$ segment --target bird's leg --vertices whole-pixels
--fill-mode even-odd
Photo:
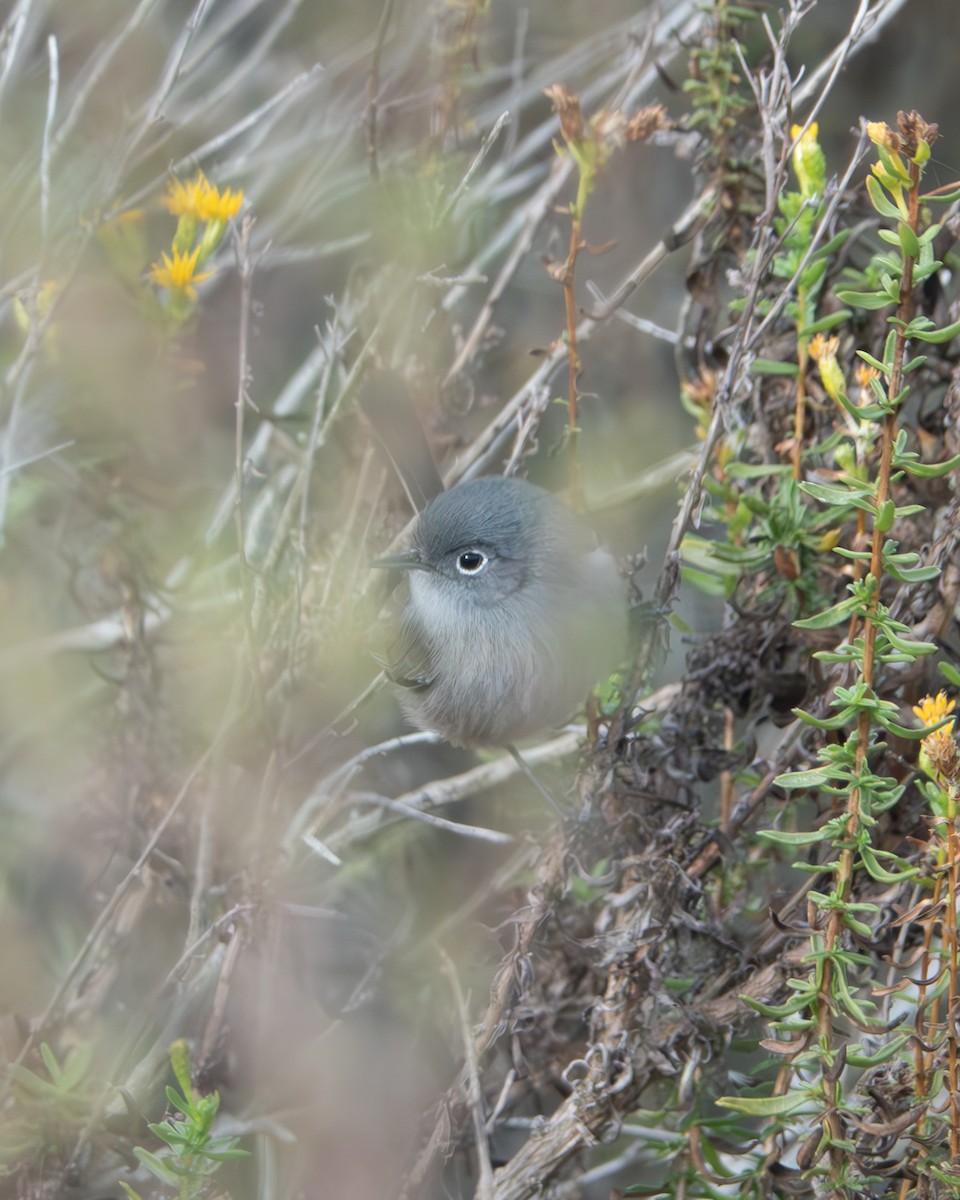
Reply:
[[[506,748],[517,765],[522,772],[561,819],[565,819],[565,813],[546,786],[538,777],[532,768],[523,758],[513,743],[507,743]]]

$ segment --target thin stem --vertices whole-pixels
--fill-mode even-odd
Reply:
[[[803,438],[806,410],[806,390],[805,385],[808,356],[807,342],[805,338],[798,342],[798,371],[796,379],[794,426],[792,452],[792,468],[793,478],[799,482],[802,477],[802,458]],[[802,301],[797,304],[801,311],[805,310]]]
[[[951,791],[949,811],[947,868],[947,899],[944,922],[944,948],[947,955],[949,975],[947,1015],[948,1082],[950,1118],[950,1154],[955,1165],[960,1158],[960,1057],[958,1053],[957,1021],[960,990],[958,983],[958,942],[957,905],[960,888],[960,843],[957,827],[957,807],[955,797]]]
[[[244,500],[244,486],[246,471],[245,444],[245,417],[247,406],[254,407],[248,388],[250,375],[248,355],[253,276],[255,265],[249,252],[254,220],[247,215],[242,221],[236,236],[238,271],[241,286],[238,349],[238,374],[235,406],[234,518],[243,594],[243,618],[251,665],[257,685],[257,700],[267,729],[272,729],[265,682],[257,639],[254,612],[254,582],[253,569],[247,557]]]
[[[377,126],[379,106],[381,59],[386,33],[394,7],[394,0],[385,0],[378,24],[367,84],[368,99],[366,125],[366,140],[367,156],[372,179],[378,181],[380,177],[377,140],[378,136]]]
[[[583,487],[578,451],[578,407],[577,383],[580,367],[577,345],[577,319],[574,289],[577,256],[582,244],[581,236],[583,212],[589,188],[588,177],[582,170],[579,179],[577,199],[571,214],[571,231],[568,255],[562,274],[566,323],[566,336],[568,371],[568,423],[571,499],[572,507],[577,511],[582,511],[584,506]]]

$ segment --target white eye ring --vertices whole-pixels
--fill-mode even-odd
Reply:
[[[468,576],[476,575],[482,571],[487,564],[488,558],[481,550],[471,549],[459,553],[456,560],[456,566],[459,573]]]

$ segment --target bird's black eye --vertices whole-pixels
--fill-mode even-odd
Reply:
[[[457,570],[463,575],[476,575],[484,568],[488,560],[486,555],[478,550],[468,550],[460,553],[457,558]]]

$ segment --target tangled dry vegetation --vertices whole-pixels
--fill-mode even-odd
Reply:
[[[459,1197],[932,1197],[960,1195],[957,760],[950,695],[960,682],[954,625],[959,587],[956,172],[937,160],[937,113],[837,111],[837,82],[921,9],[918,0],[861,0],[832,38],[838,8],[811,0],[611,7],[462,3],[302,6],[243,0],[66,5],[16,0],[0,28],[0,354],[2,358],[0,879],[0,1194],[7,1196]],[[513,766],[406,734],[367,652],[380,601],[366,564],[404,531],[412,516],[354,401],[365,374],[379,364],[404,375],[448,484],[490,470],[529,473],[590,513],[634,578],[636,628],[630,662],[587,703],[587,722],[524,751],[571,813],[560,822]]]

